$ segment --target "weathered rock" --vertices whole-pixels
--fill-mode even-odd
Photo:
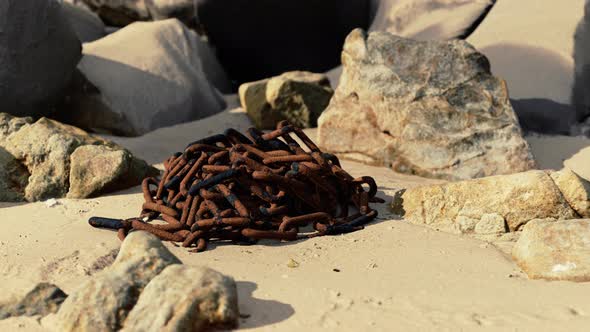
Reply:
[[[154,22],[137,22],[99,40],[84,45],[84,56],[80,63],[79,68],[85,76],[99,91],[72,97],[71,104],[72,114],[63,117],[70,119],[71,123],[83,128],[101,129],[116,134],[135,136],[140,135],[157,128],[195,120],[214,114],[222,110],[225,104],[220,94],[210,82],[200,57],[201,42],[196,34],[175,19]]]
[[[24,190],[28,183],[28,179],[30,175],[26,167],[0,146],[0,201],[5,202],[16,202],[24,200]]]
[[[60,4],[53,0],[33,0],[29,1],[11,0],[3,0],[0,5],[0,111],[20,116],[27,115],[47,115],[52,109],[53,105],[59,101],[81,56],[81,45],[75,33],[68,23]]]
[[[259,81],[242,84],[239,90],[240,102],[258,129],[275,129],[277,121],[288,120],[296,126],[306,128],[317,126],[317,120],[328,104],[333,94],[328,78],[322,74],[316,74],[308,72],[295,71],[285,73],[279,76]]]
[[[142,162],[133,158],[125,151],[113,143],[91,135],[80,129],[45,118],[40,119],[32,124],[32,119],[24,118],[14,118],[6,114],[0,114],[0,149],[6,153],[1,154],[3,162],[8,167],[3,170],[4,176],[0,177],[0,183],[4,183],[13,193],[13,198],[23,197],[28,201],[34,201],[52,198],[64,197],[70,189],[71,181],[73,184],[72,197],[84,197],[85,193],[91,195],[140,184],[142,178],[156,171],[152,168],[143,166]],[[84,151],[101,151],[108,149],[116,154],[118,150],[129,159],[120,163],[120,169],[111,169],[112,171],[125,172],[126,180],[121,179],[122,173],[116,174],[105,174],[106,168],[100,173],[94,169],[80,169],[84,165],[93,167],[94,158],[82,162],[75,159],[73,172],[74,178],[70,179],[71,161],[71,155],[75,153],[77,149],[87,145],[99,145],[103,148],[85,148],[78,154],[84,156]],[[91,174],[103,177],[90,180],[86,177]],[[87,180],[91,182],[84,184],[78,183],[82,180]],[[116,180],[121,182],[115,184],[111,182]]]
[[[53,284],[45,283],[41,283],[37,285],[21,299],[15,302],[2,305],[0,305],[0,320],[17,316],[32,316],[39,315],[44,316],[48,314],[57,312],[57,311],[67,296],[62,290]]]
[[[192,267],[181,265],[170,265],[149,283],[141,294],[137,303],[128,315],[122,331],[204,331],[214,328],[232,328],[237,326],[239,316],[236,285],[233,279],[211,269],[202,267]]]
[[[155,176],[160,173],[144,161],[136,158],[128,151],[124,149],[119,149],[106,146],[90,145],[78,147],[73,153],[70,158],[71,163],[69,180],[70,184],[67,198],[80,198],[93,197],[99,195],[104,192],[110,192],[131,187],[138,184],[147,176]]]
[[[210,41],[217,48],[220,60],[229,75],[239,83],[249,82],[278,75],[284,72],[295,70],[304,70],[314,72],[323,72],[340,64],[340,53],[344,39],[351,30],[358,27],[367,28],[369,24],[368,8],[370,0],[283,0],[279,1],[259,0],[199,0],[195,4],[199,23],[203,26]]]
[[[87,42],[92,42],[105,36],[105,26],[98,16],[88,10],[70,3],[62,3],[63,10],[69,22],[76,34],[79,40],[84,43]]]
[[[124,26],[136,21],[147,20],[150,18],[149,12],[146,5],[145,0],[82,0],[87,6],[97,13],[106,24],[113,26]]]
[[[466,38],[485,17],[494,4],[494,0],[385,0],[373,0],[371,9],[374,17],[370,31],[386,31],[404,37],[422,40],[445,40],[457,38]]]
[[[179,260],[163,246],[160,240],[153,235],[145,232],[133,232],[127,236],[115,261],[112,266],[98,273],[84,283],[66,299],[55,318],[55,326],[51,327],[57,331],[115,331],[120,329],[131,308],[135,305],[144,287],[155,277],[168,266],[172,264],[180,264]]]
[[[505,220],[501,215],[494,213],[490,214],[486,214],[482,215],[480,220],[475,226],[474,230],[476,234],[480,234],[484,235],[491,234],[502,234],[507,231],[506,226]]]
[[[531,221],[525,226],[522,234],[513,249],[512,256],[524,272],[532,279],[567,280],[581,282],[590,281],[590,220],[586,219],[556,221],[538,220]]]
[[[587,181],[590,181],[590,147],[585,147],[579,151],[570,158],[564,161],[564,166],[571,170],[579,176]]]
[[[588,218],[590,217],[590,183],[577,175],[570,169],[566,168],[557,172],[551,173],[551,177],[562,193],[564,197],[569,204],[581,217]]]
[[[501,229],[500,217],[505,220],[508,231],[516,231],[531,220],[542,218],[569,219],[576,218],[577,214],[570,206],[548,173],[541,171],[529,171],[522,173],[508,175],[494,176],[471,180],[408,189],[395,196],[393,203],[393,208],[395,212],[405,217],[410,222],[452,232],[463,232],[468,233],[472,230],[478,233]]]
[[[319,129],[318,133],[319,143],[325,150],[346,156],[357,153],[369,158],[372,163],[390,165],[397,171],[423,176],[456,180],[519,172],[534,168],[534,161],[527,143],[522,137],[519,125],[508,98],[508,92],[504,81],[491,75],[487,59],[464,41],[433,41],[423,42],[406,39],[383,32],[374,32],[367,36],[358,28],[347,37],[342,56],[344,69],[339,85],[329,105],[318,121]]]

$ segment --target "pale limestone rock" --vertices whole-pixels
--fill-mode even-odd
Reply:
[[[237,299],[237,289],[233,279],[211,269],[203,267],[191,267],[183,265],[171,265],[165,269],[146,286],[126,320],[122,331],[201,331],[222,327],[229,328],[236,327],[239,315]]]
[[[123,243],[116,259],[112,266],[98,273],[84,283],[65,300],[57,314],[51,327],[54,331],[115,331],[121,328],[129,312],[136,303],[144,287],[155,277],[169,265],[181,263],[162,243],[158,238],[151,234],[139,231],[130,233]]]
[[[155,176],[159,174],[158,170],[148,165],[145,161],[135,158],[128,150],[109,147],[102,145],[86,145],[78,148],[73,152],[70,158],[70,171],[69,180],[70,184],[67,198],[84,198],[97,196],[105,192],[110,192],[127,188],[137,185],[145,178],[151,176]]]
[[[344,156],[359,153],[371,158],[374,164],[391,165],[395,170],[422,176],[457,180],[520,172],[534,168],[535,164],[527,142],[523,139],[519,125],[508,98],[508,91],[504,81],[491,75],[488,60],[465,41],[416,41],[402,38],[383,32],[375,32],[368,35],[358,28],[347,37],[342,56],[344,70],[338,87],[328,107],[319,119],[319,145],[326,150]]]
[[[484,214],[476,225],[474,229],[475,233],[483,235],[498,234],[502,234],[506,232],[506,226],[505,219],[501,215],[494,213]]]
[[[579,176],[568,168],[564,168],[563,170],[551,173],[551,177],[564,196],[566,200],[569,204],[582,218],[590,218],[590,182],[587,181]]]
[[[531,279],[566,280],[581,282],[590,281],[590,220],[586,219],[564,220],[558,221],[536,220],[530,222],[525,226],[521,236],[513,248],[512,255],[516,262]]]
[[[472,225],[464,220],[468,218],[479,220],[473,229],[484,230],[494,229],[500,231],[498,216],[504,218],[508,231],[516,231],[531,220],[541,218],[571,219],[577,216],[549,175],[543,171],[530,171],[522,173],[487,177],[479,179],[413,188],[405,190],[394,197],[393,208],[395,212],[403,216],[410,222],[452,232],[462,225]],[[478,224],[490,218],[489,214],[494,214],[497,222]],[[498,226],[487,227],[494,224]]]

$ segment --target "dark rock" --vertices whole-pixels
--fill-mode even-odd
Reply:
[[[64,90],[67,86],[81,56],[81,45],[79,41],[59,3],[54,0],[1,0],[0,5],[0,80],[0,111],[19,116],[31,115],[36,116],[45,115],[51,112],[54,106],[63,96]]]
[[[121,27],[137,21],[142,21],[149,20],[150,16],[146,5],[145,0],[83,0],[81,1],[90,8],[108,25]]]
[[[63,3],[63,10],[76,34],[81,42],[91,42],[106,36],[105,26],[98,16],[89,10],[83,8],[69,3]]]

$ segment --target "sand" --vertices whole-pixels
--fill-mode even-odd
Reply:
[[[206,265],[235,278],[238,286],[240,309],[244,317],[239,328],[245,330],[312,331],[327,330],[362,331],[367,329],[382,331],[434,330],[539,331],[583,331],[590,325],[590,285],[567,282],[529,281],[505,253],[511,244],[501,250],[491,244],[463,236],[442,233],[395,219],[384,203],[378,207],[380,218],[362,231],[340,236],[318,238],[288,243],[265,241],[253,246],[213,245],[204,253],[192,254],[170,243],[165,245],[187,265]],[[143,199],[138,187],[98,198],[82,200],[58,199],[58,204],[50,207],[45,203],[0,204],[0,221],[3,227],[0,233],[0,302],[22,294],[41,281],[53,282],[67,292],[72,292],[83,281],[112,262],[120,243],[113,232],[91,228],[86,222],[90,216],[129,217],[137,215]],[[116,138],[118,142],[152,163],[157,163],[172,152],[182,149],[188,141],[216,133],[230,125],[240,129],[248,128],[249,122],[243,112],[231,111],[197,122],[157,130],[143,137],[130,139]],[[590,146],[588,139],[555,137],[534,137],[529,140],[543,167],[561,167],[561,158],[568,158],[583,146]],[[388,169],[345,162],[344,167],[355,176],[372,175],[379,185],[379,196],[389,200],[396,189],[432,183],[437,181],[393,173]],[[42,331],[39,319],[22,317],[0,321],[1,331]],[[290,258],[300,263],[298,268],[288,268]]]

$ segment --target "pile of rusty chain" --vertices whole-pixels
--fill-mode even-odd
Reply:
[[[321,151],[302,130],[284,121],[279,123],[275,131],[264,133],[251,127],[245,136],[234,129],[228,129],[224,133],[199,140],[189,144],[183,153],[177,153],[164,161],[165,171],[159,181],[154,178],[146,178],[142,184],[143,195],[145,200],[140,217],[124,220],[94,217],[88,221],[94,227],[116,229],[122,241],[130,230],[143,230],[151,233],[163,240],[182,242],[184,247],[197,246],[190,252],[199,252],[205,250],[209,241],[231,241],[235,243],[250,244],[260,239],[294,240],[301,238],[348,233],[358,230],[377,216],[377,212],[369,207],[370,202],[384,203],[382,199],[376,197],[377,185],[372,177],[354,178],[342,169],[338,157]],[[155,224],[148,222],[160,216],[166,223]],[[314,226],[306,232],[299,231],[308,226]]]

